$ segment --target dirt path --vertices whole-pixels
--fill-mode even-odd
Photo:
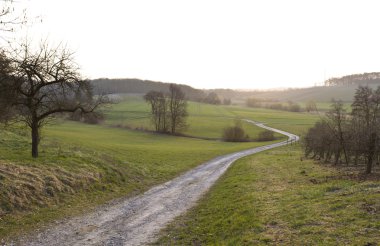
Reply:
[[[90,214],[68,220],[60,224],[37,235],[32,239],[25,239],[21,243],[21,245],[97,245],[142,245],[154,241],[156,233],[177,216],[184,212],[195,204],[195,203],[214,183],[226,170],[234,161],[242,157],[284,145],[288,143],[287,141],[277,143],[234,153],[218,157],[197,167],[174,179],[161,185],[155,186],[143,194],[133,198],[126,199],[114,204],[100,208],[99,210]],[[257,123],[253,121],[247,120],[245,121],[255,124],[260,127],[280,133],[289,137],[289,140],[295,141],[299,140],[298,136]]]

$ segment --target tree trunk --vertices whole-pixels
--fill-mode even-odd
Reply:
[[[31,128],[32,132],[32,156],[33,158],[37,158],[38,157],[38,153],[39,137],[39,130],[38,125],[37,123],[33,123]]]
[[[368,163],[367,161],[366,173],[369,174],[370,174],[372,170],[373,160],[374,156],[375,158],[376,138],[377,138],[376,133],[372,133],[370,137],[369,150]]]
[[[355,166],[359,165],[358,164],[359,155],[358,152],[355,152],[355,156],[354,161]]]
[[[337,165],[338,164],[340,159],[341,151],[340,150],[336,152],[335,155],[335,160],[334,165]]]
[[[176,130],[176,125],[174,124],[176,124],[175,120],[172,120],[172,124],[171,131],[172,134],[175,134]]]
[[[342,148],[343,146],[343,151],[345,158],[346,165],[349,165],[349,158],[347,154],[346,148],[345,147],[343,143],[342,146],[343,144]]]
[[[328,153],[325,155],[324,163],[328,163],[331,157],[331,156],[330,152],[326,152]]]
[[[373,160],[372,156],[369,156],[366,168],[366,174],[370,174],[372,170],[372,166]]]

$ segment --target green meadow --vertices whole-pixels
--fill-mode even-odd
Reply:
[[[250,119],[268,124],[268,125],[292,132],[296,132],[301,134],[307,130],[316,120],[320,119],[320,115],[305,113],[297,113],[284,111],[280,111],[258,108],[251,108],[240,106],[235,106],[213,105],[194,102],[188,102],[188,109],[189,113],[188,122],[188,127],[183,133],[189,136],[204,138],[221,138],[224,127],[233,126],[235,119]],[[149,105],[144,102],[141,96],[134,95],[128,97],[123,101],[115,105],[112,105],[110,110],[106,112],[107,119],[105,124],[133,129],[138,129],[153,130],[151,123],[150,125]],[[246,132],[251,138],[255,138],[262,129],[243,122],[243,127]],[[275,134],[276,137],[281,138],[281,135]]]
[[[90,210],[96,206],[115,198],[135,195],[145,191],[156,184],[162,183],[214,157],[225,154],[270,143],[264,142],[229,143],[218,140],[224,128],[234,122],[236,115],[232,112],[238,108],[189,103],[189,127],[186,133],[195,137],[182,137],[158,134],[147,131],[136,130],[132,127],[122,127],[120,123],[140,125],[151,127],[146,104],[140,98],[128,97],[121,102],[106,109],[107,120],[102,125],[91,125],[57,119],[54,123],[43,128],[39,159],[33,159],[30,154],[30,134],[27,129],[14,125],[0,131],[0,178],[2,182],[0,202],[0,238],[10,237],[47,224],[60,218],[77,215]],[[261,129],[246,122],[244,126],[252,137],[256,135]],[[279,135],[277,141],[283,139]],[[202,110],[195,114],[198,109]]]

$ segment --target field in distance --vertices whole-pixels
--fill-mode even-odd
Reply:
[[[217,106],[208,104],[193,102],[188,102],[188,108],[189,114],[188,121],[189,127],[183,133],[187,135],[202,138],[212,138],[216,139],[221,138],[223,129],[234,124],[235,119],[250,119],[267,124],[273,127],[291,132],[295,132],[302,134],[320,118],[317,114],[299,113],[271,110],[259,108],[250,108],[242,106],[229,106],[219,105]],[[135,129],[153,130],[149,117],[150,110],[149,105],[145,103],[141,95],[121,95],[122,101],[117,104],[112,106],[110,110],[106,112],[107,119],[105,123],[112,126],[117,126]],[[255,138],[262,129],[243,122],[243,126],[245,130],[251,138]],[[284,138],[279,134],[274,135],[278,138]]]

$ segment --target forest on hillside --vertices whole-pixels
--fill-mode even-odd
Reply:
[[[249,98],[254,98],[262,100],[267,100],[279,102],[286,102],[290,101],[299,102],[305,102],[312,100],[322,102],[329,102],[333,99],[338,99],[347,102],[351,102],[356,89],[360,85],[374,88],[380,84],[380,72],[375,72],[371,73],[354,74],[336,78],[330,78],[324,82],[325,86],[320,86],[304,88],[292,88],[281,90],[243,90],[224,89],[220,88],[216,89],[197,89],[187,85],[181,84],[177,84],[186,95],[188,100],[213,104],[230,104],[232,99],[234,103],[242,103]],[[105,94],[134,93],[145,94],[151,91],[160,91],[164,93],[168,93],[170,83],[152,81],[146,80],[126,78],[122,79],[114,79],[102,78],[90,81],[93,86],[95,94]],[[255,87],[255,83],[249,86]]]
[[[329,79],[324,82],[325,86],[336,86],[359,85],[380,84],[380,72],[373,72],[371,73],[355,74],[343,76],[341,77],[334,77]]]
[[[95,94],[107,94],[130,93],[134,93],[145,94],[151,91],[160,91],[164,93],[169,92],[170,83],[159,82],[147,80],[133,79],[127,78],[121,79],[117,79],[99,78],[91,81]],[[185,85],[179,84],[180,89],[186,94],[189,99],[195,101],[199,101],[205,97],[205,93],[201,90]]]

